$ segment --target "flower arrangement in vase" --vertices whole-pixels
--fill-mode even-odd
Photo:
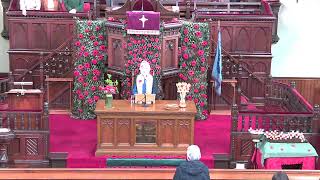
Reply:
[[[112,78],[112,75],[111,74],[107,74],[107,79],[105,80],[105,84],[107,84],[103,87],[101,87],[101,90],[104,92],[105,96],[105,105],[107,108],[111,108],[112,106],[113,94],[119,93],[118,92],[118,87],[117,89],[118,84],[119,84],[117,80],[114,81],[110,78]]]
[[[184,108],[186,107],[186,104],[185,99],[186,95],[189,91],[191,86],[189,83],[183,82],[178,82],[180,83],[176,83],[177,89],[177,91],[180,95],[180,102],[179,107]]]

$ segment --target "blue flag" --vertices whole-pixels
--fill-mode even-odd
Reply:
[[[212,73],[212,77],[215,81],[215,88],[216,94],[220,96],[221,95],[221,91],[222,73],[222,61],[221,44],[221,33],[219,30],[218,35],[218,39],[217,43],[215,59],[213,64]]]

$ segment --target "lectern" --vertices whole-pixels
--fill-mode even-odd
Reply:
[[[42,110],[43,108],[43,93],[41,90],[37,89],[11,89],[8,93],[7,91],[8,97],[8,108],[11,110],[25,110],[27,111],[32,110],[30,111],[37,110]]]

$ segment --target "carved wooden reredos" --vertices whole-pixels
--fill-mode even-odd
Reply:
[[[142,10],[142,1],[143,1],[143,10],[147,11],[151,11],[160,12],[160,18],[163,20],[170,20],[173,18],[178,18],[179,16],[179,12],[174,12],[167,9],[159,2],[160,1],[154,0],[136,0],[130,1],[131,0],[127,1],[126,2],[123,6],[118,9],[114,10],[110,9],[106,10],[106,12],[105,14],[107,18],[110,17],[122,19],[125,19],[126,17],[126,12],[129,11],[133,11]]]

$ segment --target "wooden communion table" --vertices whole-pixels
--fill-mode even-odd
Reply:
[[[96,156],[107,155],[185,155],[187,147],[194,142],[194,119],[196,112],[196,108],[194,102],[188,101],[186,108],[168,108],[167,104],[178,104],[179,102],[175,100],[159,100],[154,104],[147,107],[137,104],[132,104],[127,100],[113,100],[113,108],[105,108],[105,100],[98,100],[95,112],[97,115],[97,149],[95,154]]]

